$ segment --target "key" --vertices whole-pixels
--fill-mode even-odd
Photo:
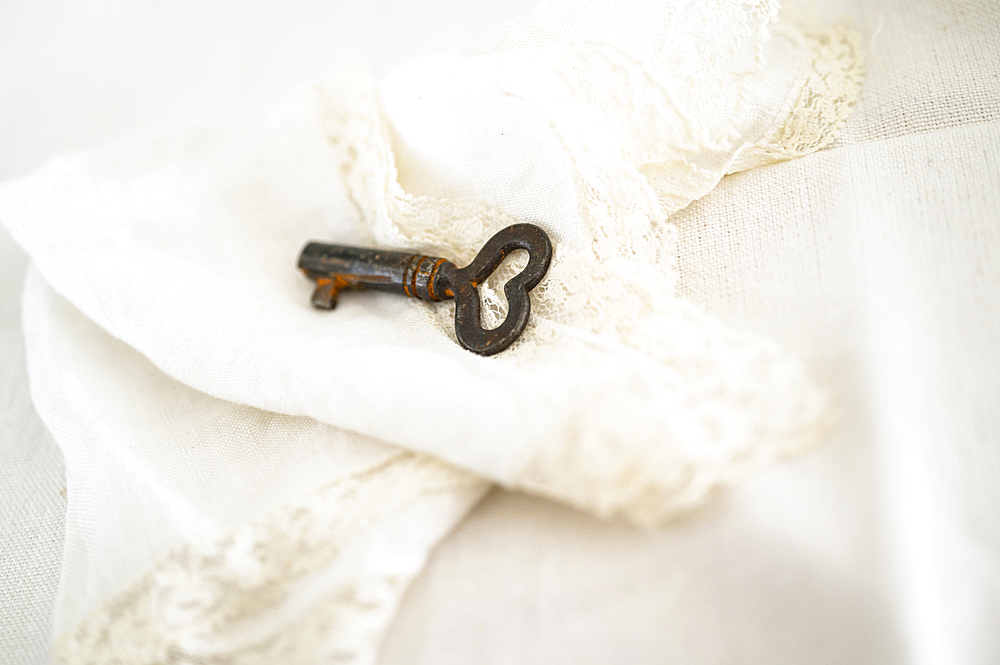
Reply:
[[[530,313],[529,291],[539,283],[547,271],[552,258],[552,245],[546,233],[535,225],[522,223],[509,226],[499,231],[487,242],[469,265],[461,269],[445,258],[383,250],[309,242],[300,254],[298,267],[317,284],[311,302],[316,308],[335,309],[339,292],[343,289],[388,291],[423,300],[436,301],[455,298],[456,335],[462,347],[482,355],[492,355],[507,349],[526,328]],[[509,306],[506,318],[497,328],[486,330],[480,324],[480,301],[477,286],[487,279],[510,253],[519,249],[527,250],[530,259],[524,269],[506,283],[504,289]]]

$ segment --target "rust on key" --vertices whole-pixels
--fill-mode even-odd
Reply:
[[[493,355],[509,347],[524,332],[530,313],[530,299],[527,293],[538,284],[547,272],[552,256],[551,242],[545,232],[535,225],[522,223],[506,227],[490,238],[470,264],[461,268],[444,258],[384,250],[310,242],[302,251],[297,265],[309,277],[317,282],[311,302],[317,308],[332,309],[336,307],[339,291],[349,289],[362,291],[368,289],[399,293],[414,298],[432,301],[454,298],[456,302],[456,335],[463,348],[484,355]],[[493,273],[510,253],[520,249],[528,251],[529,259],[524,269],[508,281],[504,288],[508,303],[508,313],[501,325],[491,330],[484,329],[480,322],[480,303],[477,286]]]

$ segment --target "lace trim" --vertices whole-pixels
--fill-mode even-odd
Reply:
[[[496,72],[497,90],[523,101],[559,141],[575,178],[581,240],[558,245],[548,275],[532,294],[533,320],[520,340],[499,359],[565,392],[557,406],[568,413],[505,484],[568,502],[602,516],[620,514],[639,524],[655,525],[702,502],[711,488],[819,439],[824,429],[826,401],[799,364],[762,339],[728,329],[675,295],[676,230],[668,216],[709,191],[729,171],[812,152],[829,144],[850,111],[862,80],[857,36],[845,27],[801,32],[811,54],[780,123],[755,144],[745,148],[734,139],[746,78],[758,70],[772,12],[755,5],[760,20],[738,38],[751,41],[752,67],[732,73],[731,120],[715,130],[695,122],[703,99],[684,107],[671,92],[680,84],[663,78],[663,60],[644,61],[608,44],[580,41],[555,46],[548,36],[529,55],[509,54]],[[445,254],[466,262],[496,230],[516,221],[489,206],[410,196],[398,186],[389,133],[371,87],[355,94],[353,115],[327,113],[327,130],[340,155],[368,155],[341,169],[369,233],[379,244]],[[499,325],[507,312],[501,285],[521,268],[524,258],[514,255],[480,288],[484,326]],[[453,307],[413,302],[445,336],[453,337]],[[365,143],[345,146],[346,137],[364,137]],[[720,54],[739,47],[715,44]],[[600,91],[587,83],[602,80]]]
[[[642,376],[639,387],[626,380],[569,391],[575,404],[571,425],[549,435],[550,445],[540,447],[515,481],[518,488],[562,500],[601,517],[622,516],[643,527],[653,527],[700,506],[713,488],[736,481],[748,473],[818,442],[827,428],[828,408],[826,396],[816,389],[799,363],[765,341],[729,330],[684,303],[674,312],[652,314],[643,324],[674,326],[676,348],[656,353],[545,320],[537,321],[533,332],[549,353],[556,347],[562,360],[609,373],[624,366],[636,368],[625,376],[633,381]],[[646,424],[641,430],[623,431],[623,423],[640,420]],[[588,408],[601,402],[602,409]]]
[[[826,148],[834,141],[852,111],[859,94],[864,75],[864,66],[859,34],[848,26],[841,24],[828,29],[810,28],[804,31],[803,38],[812,56],[811,64],[805,67],[795,88],[797,94],[789,100],[779,122],[758,142],[743,149],[729,168],[730,173],[757,166],[795,158]]]
[[[378,644],[410,577],[368,569],[364,564],[343,579],[323,580],[327,570],[359,538],[377,525],[428,495],[458,491],[481,492],[486,483],[425,456],[401,452],[384,463],[311,492],[228,533],[186,543],[170,551],[125,590],[107,600],[79,626],[59,639],[54,649],[58,659],[68,665],[102,663],[216,663],[237,664],[347,662],[374,663]]]
[[[649,527],[701,505],[709,491],[775,459],[818,442],[828,424],[826,399],[813,385],[801,365],[764,340],[725,328],[687,303],[673,300],[675,239],[673,225],[654,215],[644,244],[661,252],[659,256],[599,257],[601,280],[586,277],[598,273],[589,257],[562,248],[560,259],[540,294],[533,343],[593,371],[603,363],[595,356],[610,352],[625,358],[639,351],[634,362],[660,366],[647,374],[657,394],[660,413],[637,413],[625,399],[614,409],[580,409],[573,429],[553,433],[517,479],[516,486],[566,501],[604,517],[619,514]],[[639,168],[647,184],[656,191],[664,217],[711,190],[724,173],[800,156],[826,147],[836,136],[857,99],[863,74],[857,34],[843,25],[826,30],[810,29],[803,34],[812,58],[798,81],[789,109],[759,143],[740,150],[716,171],[700,167],[681,152],[645,156],[652,161]],[[506,306],[498,297],[505,274],[483,294],[494,322],[502,321]],[[645,418],[654,435],[645,437],[623,436],[622,424],[631,418]],[[608,190],[586,185],[586,207],[603,209],[608,203],[594,193]],[[585,405],[607,400],[611,389],[577,398]],[[609,216],[597,228],[609,232],[616,220]],[[551,300],[562,300],[562,307],[553,307]],[[634,249],[635,239],[623,246]],[[606,71],[600,80],[613,79]]]
[[[729,329],[675,296],[676,232],[669,215],[710,190],[726,172],[811,152],[829,144],[847,116],[860,85],[861,69],[856,35],[842,27],[803,34],[815,54],[781,122],[754,145],[740,149],[733,120],[717,128],[697,124],[712,94],[691,106],[680,103],[697,79],[664,80],[664,52],[647,61],[600,41],[540,45],[528,60],[509,59],[496,80],[497,89],[524,102],[559,140],[575,177],[581,241],[558,245],[548,277],[533,293],[534,318],[519,342],[495,361],[509,364],[565,393],[554,398],[565,412],[555,430],[546,433],[505,484],[562,500],[603,516],[620,515],[649,526],[700,504],[710,490],[779,455],[795,451],[822,435],[826,402],[799,364],[767,342]],[[311,492],[231,531],[178,546],[58,641],[54,653],[65,663],[191,663],[370,662],[409,576],[359,567],[340,577],[329,578],[357,541],[425,496],[462,490],[481,491],[483,482],[421,455],[400,453],[385,464]],[[466,262],[491,234],[515,220],[487,206],[411,196],[398,186],[390,137],[371,83],[343,80],[341,89],[320,89],[331,158],[337,160],[362,234],[380,245],[445,254]],[[746,97],[741,81],[761,66],[762,45],[776,11],[775,2],[739,5],[756,19],[735,36],[751,46],[747,70],[732,72],[729,118],[737,117]],[[481,287],[485,326],[495,325],[507,314],[501,284],[520,268],[516,255]],[[453,336],[453,309],[409,300],[445,335]],[[712,43],[722,55],[737,44]],[[607,83],[598,91],[587,82],[599,79]],[[539,76],[519,76],[527,65]]]

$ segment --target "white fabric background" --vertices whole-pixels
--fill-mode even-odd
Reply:
[[[803,118],[818,129],[775,147],[793,155],[812,151],[833,136],[847,109],[858,88],[853,40],[840,30],[822,38],[835,46],[832,57],[813,48],[805,26],[778,17],[777,5],[734,7],[725,0],[699,8],[558,5],[538,14],[538,23],[505,34],[517,46],[491,56],[419,59],[386,77],[380,88],[389,108],[386,126],[366,78],[342,74],[298,92],[247,127],[201,127],[131,136],[101,151],[60,157],[0,189],[0,216],[52,287],[113,336],[141,352],[166,374],[214,397],[275,412],[302,415],[435,457],[510,487],[538,492],[606,516],[620,512],[639,524],[654,524],[700,504],[708,490],[817,439],[825,403],[797,363],[766,342],[725,326],[675,297],[676,228],[664,218],[715,186],[727,171],[768,162],[746,150]],[[532,324],[511,352],[486,360],[454,345],[450,309],[390,297],[346,298],[334,316],[320,316],[306,304],[307,283],[287,266],[306,237],[447,254],[464,264],[496,230],[512,222],[503,212],[534,220],[554,234],[555,256],[544,283],[533,296]],[[476,200],[416,198],[399,188],[387,125],[399,140],[432,160],[442,181],[489,180],[509,192],[494,210]],[[414,394],[427,381],[453,400],[471,393],[478,408],[428,409]],[[568,30],[577,41],[533,46],[536,31],[564,28],[582,18],[596,25]],[[483,287],[487,313],[501,310],[489,283]],[[539,152],[534,164],[521,166],[524,144]],[[499,135],[496,148],[466,152]],[[516,414],[517,428],[498,426],[508,414]],[[410,173],[425,170],[411,159],[400,163]],[[629,36],[600,34],[611,23]]]
[[[491,75],[505,77],[501,88],[541,106],[573,104],[552,118],[585,166],[569,170],[557,145],[549,168],[533,173],[540,183],[586,177],[596,204],[579,210],[575,202],[547,214],[549,200],[500,176],[528,216],[583,241],[604,218],[608,249],[634,257],[620,276],[644,268],[641,279],[621,280],[597,313],[620,329],[628,325],[653,335],[638,351],[666,355],[641,367],[613,336],[595,349],[543,337],[548,350],[489,362],[462,351],[421,317],[426,307],[391,298],[376,308],[345,304],[335,318],[338,336],[305,304],[305,284],[287,265],[304,236],[406,242],[378,226],[406,222],[390,214],[410,207],[431,222],[426,247],[449,246],[468,255],[477,224],[502,224],[502,215],[406,197],[397,191],[391,153],[367,84],[353,87],[350,75],[306,91],[233,138],[208,130],[134,137],[100,153],[55,159],[32,176],[4,185],[0,217],[31,253],[41,275],[107,332],[61,306],[36,277],[25,293],[25,322],[33,400],[66,456],[70,483],[64,557],[54,625],[57,658],[73,663],[105,658],[153,662],[171,652],[191,658],[308,659],[311,652],[370,662],[375,640],[405,582],[430,546],[464,511],[480,486],[460,474],[448,481],[425,460],[399,463],[382,445],[286,417],[208,398],[158,373],[136,350],[169,374],[216,397],[281,413],[302,414],[427,451],[513,484],[523,451],[533,455],[556,446],[555,465],[534,474],[534,488],[606,514],[639,497],[646,522],[702,501],[707,488],[772,455],[790,426],[794,436],[813,425],[797,403],[815,401],[800,371],[763,344],[721,331],[673,298],[673,235],[661,231],[629,200],[646,180],[599,143],[619,139],[578,122],[577,113],[606,126],[567,91],[525,88],[545,62],[569,57],[575,72],[603,65],[606,56],[587,48],[557,46],[555,50],[465,59],[425,59],[391,80],[404,87],[392,98],[400,140],[416,145],[428,132],[404,127],[408,94],[448,123],[452,88],[462,88],[471,104],[461,112],[494,133],[498,95]],[[741,37],[752,15],[737,10],[714,34],[660,10],[614,17],[638,31],[650,20],[703,46],[657,62],[661,73],[679,59],[719,76],[723,89],[674,90],[681,102],[666,103],[653,88],[656,122],[613,113],[637,166],[656,166],[673,210],[718,183],[737,148],[765,134],[789,95],[802,70],[828,65],[833,74],[854,67],[856,59],[812,62],[816,52],[785,38],[755,42]],[[416,546],[396,553],[409,567],[385,567],[387,552],[368,551],[360,568],[343,561],[369,523],[393,535],[400,500],[453,493],[451,505],[414,500]],[[406,383],[369,379],[392,374],[427,377],[473,394],[498,415],[517,413],[517,428],[490,427],[476,411],[428,412]],[[627,60],[597,78],[609,86],[607,102],[643,97],[629,80],[644,73]],[[765,68],[752,78],[747,105],[732,104],[743,89],[729,50],[761,48]],[[570,270],[564,289],[594,310],[587,288],[611,280],[614,256],[603,255],[594,266],[606,279],[592,283]],[[530,135],[476,158],[483,171],[519,161],[521,143],[533,145]],[[667,316],[645,321],[623,304],[639,288],[654,294],[638,305]],[[548,282],[549,293],[574,244],[556,233],[559,249]],[[538,290],[534,321],[540,324],[559,307]],[[432,141],[423,146],[447,176],[451,158]],[[582,470],[612,483],[595,485],[558,457],[589,462]],[[694,175],[677,168],[678,149],[702,166]],[[715,125],[725,129],[732,144],[705,135]],[[450,80],[456,63],[471,74],[466,83]],[[534,117],[533,108],[517,102],[514,117]],[[649,261],[662,253],[669,263],[654,268]],[[559,9],[551,21],[579,17]],[[595,413],[598,429],[578,421]],[[457,220],[451,234],[440,230],[448,219]],[[258,627],[249,639],[247,612]],[[300,623],[287,616],[310,608]],[[460,151],[476,137],[454,140]],[[655,30],[647,51],[663,40]]]
[[[430,549],[488,490],[487,482],[441,463],[307,418],[261,411],[208,396],[167,377],[139,353],[106,333],[50,289],[33,269],[26,280],[23,316],[33,403],[66,456],[68,502],[60,587],[54,612],[55,656],[61,662],[161,662],[166,658],[197,661],[277,662],[373,662],[381,636],[409,580],[422,568]]]
[[[596,521],[534,499],[500,493],[492,496],[440,551],[407,600],[384,652],[384,662],[499,662],[854,662],[985,663],[997,660],[997,439],[997,292],[997,190],[997,7],[991,4],[888,3],[848,8],[867,38],[869,76],[861,102],[839,145],[826,153],[725,180],[711,196],[682,214],[681,291],[729,321],[761,331],[805,355],[816,371],[837,390],[845,420],[821,453],[754,480],[678,526],[652,535]],[[34,505],[32,518],[44,524],[42,502]],[[43,500],[59,508],[50,486]]]
[[[110,2],[0,2],[0,180],[25,174],[56,152],[96,146],[159,119],[200,121],[251,116],[300,81],[326,77],[334,67],[361,61],[378,74],[422,53],[466,52],[491,37],[499,24],[532,7],[534,1],[475,4],[460,2],[281,3],[265,2]],[[0,535],[0,663],[48,663],[51,615],[62,559],[66,483],[61,455],[31,406],[25,370],[20,315],[21,286],[27,259],[0,227],[0,305],[2,309],[0,443]]]
[[[488,654],[486,662],[881,663],[993,663],[1000,659],[1000,520],[997,513],[1000,466],[1000,262],[1000,39],[1000,8],[995,3],[856,3],[827,10],[853,15],[865,39],[868,73],[860,102],[836,147],[818,154],[729,177],[717,189],[679,215],[681,292],[733,324],[749,326],[797,350],[836,392],[842,423],[823,450],[759,477],[720,498],[712,507],[659,534],[639,534],[521,496],[496,492],[444,543],[405,601],[384,650],[384,663],[460,663],[469,653]]]

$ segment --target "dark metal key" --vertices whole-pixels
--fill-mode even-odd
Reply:
[[[311,242],[303,249],[297,266],[309,277],[317,282],[311,303],[317,308],[334,309],[341,289],[390,291],[425,300],[436,301],[452,298],[456,299],[456,332],[458,340],[465,349],[484,355],[493,355],[509,347],[523,332],[530,314],[529,291],[541,281],[549,266],[552,254],[551,242],[543,230],[531,224],[515,224],[499,231],[486,243],[472,262],[464,268],[458,268],[448,259],[423,255]],[[480,302],[477,287],[498,267],[507,255],[520,248],[530,253],[526,267],[506,283],[504,289],[508,303],[508,313],[502,324],[493,330],[484,329],[480,323]]]

